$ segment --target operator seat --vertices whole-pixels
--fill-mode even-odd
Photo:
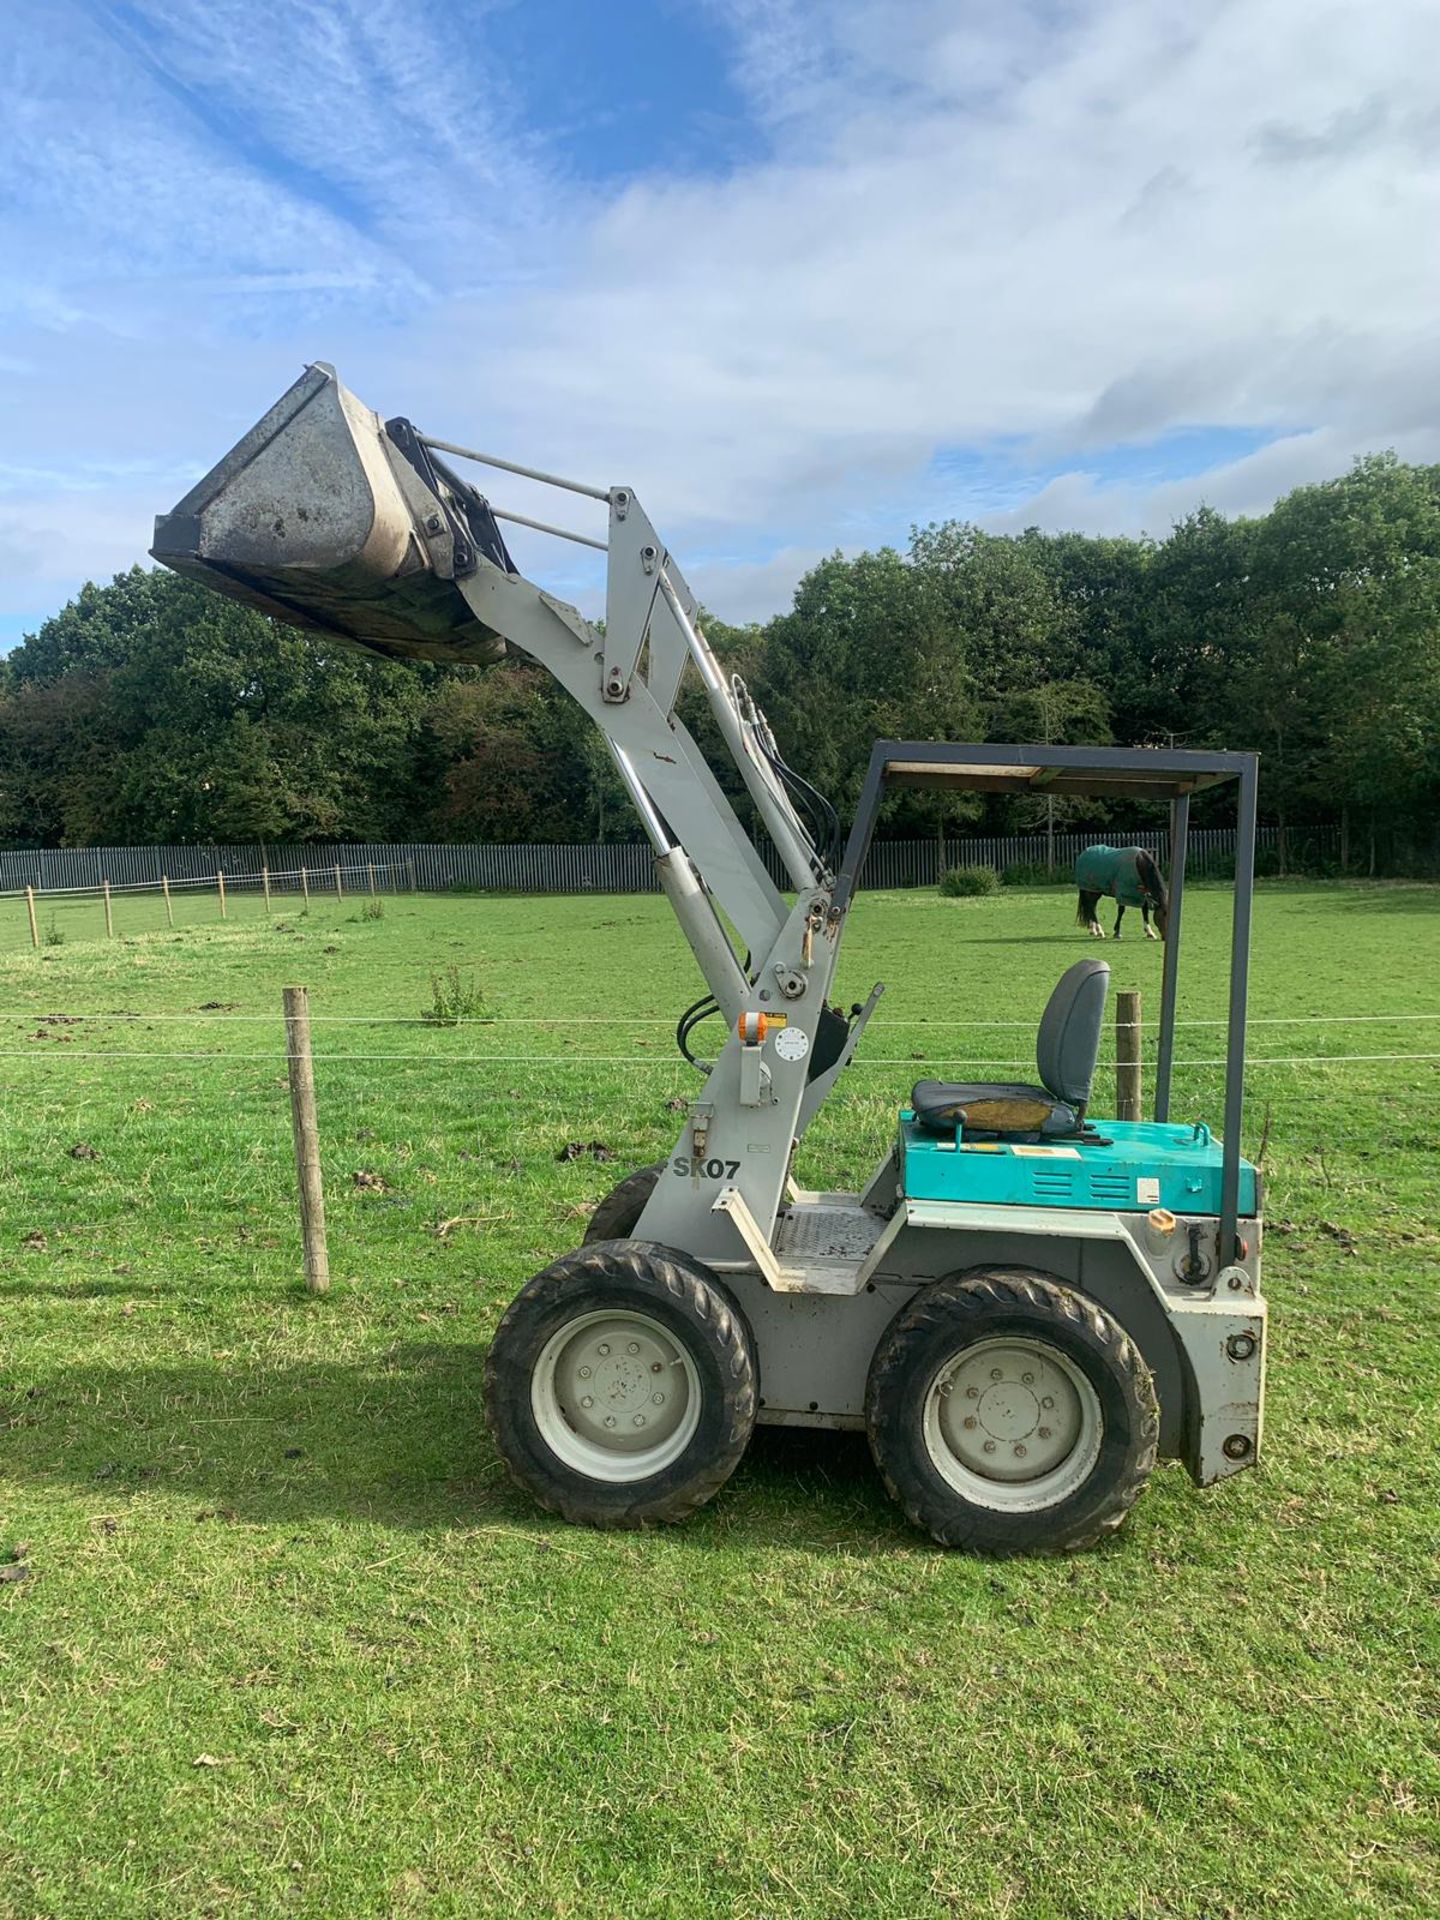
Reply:
[[[1034,1140],[1077,1135],[1081,1131],[1095,1073],[1111,969],[1106,962],[1088,957],[1069,967],[1053,991],[1040,1022],[1036,1047],[1039,1086],[1005,1083],[953,1083],[922,1079],[912,1089],[911,1104],[917,1124],[927,1132],[951,1136],[958,1125],[968,1137]]]

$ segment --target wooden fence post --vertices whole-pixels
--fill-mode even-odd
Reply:
[[[1116,1000],[1116,1062],[1117,1120],[1139,1122],[1142,1118],[1141,995],[1139,991],[1120,991]]]
[[[406,865],[409,890],[412,894],[417,890],[414,858],[407,858]]]
[[[223,921],[228,918],[226,902],[226,896],[223,870],[217,870],[217,879],[220,916]]]
[[[335,879],[335,888],[337,900],[343,896],[341,865],[337,862],[334,869]]]
[[[306,987],[285,987],[283,994],[292,1121],[307,1292],[319,1295],[329,1290],[329,1279],[322,1178],[318,1141],[308,995]]]
[[[171,897],[168,875],[162,874],[161,881],[167,924],[172,930],[174,925],[173,908]]]
[[[262,882],[266,915],[271,913],[271,900],[270,879],[268,865],[262,865]]]
[[[111,900],[111,892],[109,879],[105,878],[102,883],[105,921],[107,936],[112,937],[114,933]]]
[[[302,883],[302,890],[304,901],[304,910],[308,912],[309,901],[308,870],[302,865],[300,871]]]
[[[34,889],[28,885],[25,890],[30,934],[33,947],[38,948],[40,944],[37,923],[35,906]]]
[[[369,892],[373,897],[376,893],[376,883],[375,868],[373,863],[367,863],[368,885]]]

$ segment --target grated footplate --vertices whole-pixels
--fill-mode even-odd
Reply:
[[[871,1250],[886,1223],[857,1204],[799,1203],[784,1207],[777,1223],[773,1244],[777,1259],[790,1265],[832,1260],[859,1263]]]

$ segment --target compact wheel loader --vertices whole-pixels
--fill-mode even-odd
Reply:
[[[630,487],[591,487],[427,437],[404,419],[380,420],[319,363],[156,525],[154,557],[285,622],[384,656],[485,664],[514,648],[552,673],[599,727],[654,851],[656,873],[708,989],[679,1022],[684,1053],[703,1019],[723,1021],[724,1037],[665,1160],[630,1175],[597,1208],[585,1242],[533,1277],[506,1310],[487,1358],[485,1415],[512,1474],[542,1505],[576,1522],[626,1528],[681,1520],[722,1488],[758,1424],[865,1431],[887,1487],[914,1523],[945,1545],[999,1553],[1083,1548],[1120,1526],[1159,1457],[1179,1458],[1202,1486],[1253,1465],[1260,1445],[1266,1313],[1260,1290],[1261,1179],[1240,1153],[1256,761],[1246,754],[878,741],[848,836],[824,798],[789,765],[744,683],[716,661],[685,578]],[[1126,797],[1171,803],[1172,886],[1153,1121],[1105,1121],[1089,1108],[1110,970],[1088,956],[1067,970],[1038,1019],[1035,1084],[921,1082],[898,1108],[894,1136],[863,1193],[801,1190],[791,1176],[796,1147],[852,1057],[883,989],[846,1011],[831,1002],[837,956],[879,806],[896,787]],[[1223,1137],[1168,1115],[1190,795],[1220,782],[1236,783],[1239,825]],[[512,521],[604,549],[607,569],[604,631],[518,573],[502,533]],[[601,542],[494,506],[442,456],[485,464],[604,503],[609,535]],[[780,886],[675,709],[684,676],[697,675],[720,736],[787,880]]]

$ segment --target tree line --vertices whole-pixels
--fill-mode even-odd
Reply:
[[[1260,750],[1262,817],[1282,827],[1338,825],[1347,866],[1375,871],[1431,867],[1440,846],[1440,467],[1405,465],[1389,454],[1362,458],[1346,476],[1291,492],[1262,517],[1230,519],[1203,507],[1156,540],[1026,531],[1012,538],[952,520],[913,531],[908,548],[825,558],[800,581],[790,610],[752,628],[706,623],[711,642],[767,712],[787,759],[846,816],[854,807],[872,740],[881,736],[1084,744],[1175,744]],[[394,664],[318,643],[170,573],[134,568],[105,586],[89,585],[0,662],[0,841],[20,845],[347,840],[585,841],[639,837],[598,733],[545,673],[517,658],[487,670]],[[898,794],[882,830],[897,833],[1036,826],[1038,801]],[[709,723],[698,688],[681,695],[684,715],[705,740]],[[1064,821],[1105,827],[1103,806],[1067,803]]]

